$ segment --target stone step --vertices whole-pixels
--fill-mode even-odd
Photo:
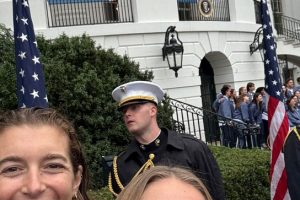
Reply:
[[[293,47],[296,48],[300,48],[300,42],[295,42],[294,44],[293,42]]]
[[[286,39],[283,41],[285,45],[292,44],[296,41],[293,39]]]
[[[278,41],[285,41],[286,40],[285,36],[279,35],[281,36],[277,36],[276,39]]]

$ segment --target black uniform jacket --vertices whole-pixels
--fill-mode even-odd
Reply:
[[[211,152],[208,148],[206,144],[190,135],[177,133],[166,129],[161,129],[162,131],[157,140],[147,146],[141,145],[135,140],[130,143],[126,151],[120,154],[117,159],[117,166],[115,166],[115,172],[117,172],[119,179],[123,186],[126,186],[138,171],[148,159],[149,154],[152,153],[156,156],[152,162],[156,165],[178,166],[179,167],[187,168],[196,174],[204,183],[212,196],[214,200],[224,200],[224,189],[219,168]],[[111,172],[112,187],[115,193],[120,193],[120,188],[116,182],[116,178],[113,168]]]
[[[292,200],[299,200],[300,198],[300,133],[300,128],[294,128],[288,135],[285,142],[283,150],[284,152],[285,165],[287,174],[287,181],[289,193]]]

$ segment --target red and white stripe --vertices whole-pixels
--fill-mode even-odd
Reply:
[[[290,198],[287,187],[287,175],[285,169],[284,154],[283,156],[282,150],[286,136],[287,136],[289,129],[288,119],[286,113],[284,103],[275,98],[271,96],[268,96],[268,108],[269,130],[269,135],[271,151],[271,164],[270,168],[271,186],[271,200],[289,200]]]

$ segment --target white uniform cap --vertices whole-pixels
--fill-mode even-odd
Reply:
[[[112,95],[115,101],[119,102],[119,109],[122,107],[133,104],[140,103],[152,102],[156,104],[157,104],[162,101],[164,94],[162,88],[158,85],[154,83],[147,81],[134,81],[119,86],[113,90]]]

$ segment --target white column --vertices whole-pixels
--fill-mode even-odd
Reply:
[[[252,0],[246,0],[248,1],[242,0],[229,0],[230,17],[231,21],[242,22],[256,23],[255,14],[254,1]]]
[[[48,1],[44,0],[30,0],[29,2],[31,14],[32,19],[33,23],[35,29],[43,29],[48,28],[47,21],[48,21],[47,17],[46,2]]]
[[[13,29],[13,15],[12,4],[12,0],[0,0],[0,23],[4,24],[7,28],[9,28]]]
[[[177,4],[177,0],[133,0],[133,11],[134,21],[139,23],[146,22],[177,22],[179,21]]]
[[[33,23],[35,29],[43,29],[48,27],[47,25],[47,21],[46,4],[45,6],[46,2],[45,0],[30,0],[29,3],[31,15]],[[12,0],[0,0],[0,23],[4,23],[6,27],[13,29],[13,15]]]

